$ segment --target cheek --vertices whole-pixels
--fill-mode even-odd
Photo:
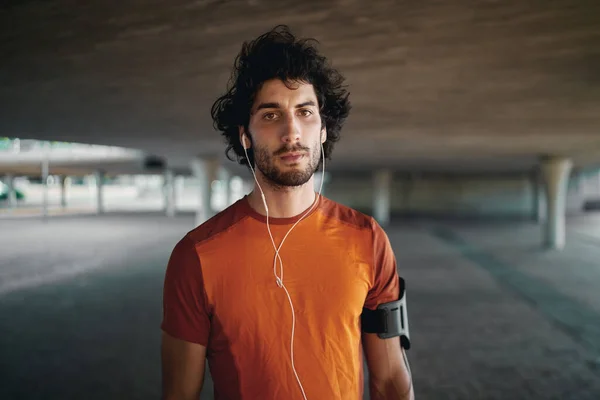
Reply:
[[[315,140],[320,143],[321,139],[321,133],[322,129],[320,119],[313,119],[315,120],[306,121],[303,127],[303,133],[307,140],[311,141]]]
[[[320,118],[316,117],[318,118],[311,119],[310,122],[314,129],[318,129],[320,131],[322,126],[322,122]]]

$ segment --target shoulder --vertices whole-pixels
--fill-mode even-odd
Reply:
[[[200,263],[199,254],[199,247],[204,243],[211,241],[220,237],[226,237],[226,233],[231,230],[231,228],[244,219],[245,213],[240,209],[238,201],[187,233],[178,241],[174,247],[170,257],[169,264],[180,269],[189,269],[196,270]]]
[[[340,227],[351,230],[349,233],[352,237],[359,238],[361,242],[373,251],[390,248],[389,239],[385,231],[375,218],[349,207],[336,202],[327,198],[323,198],[323,203],[321,209],[322,213],[328,221],[328,224],[334,225],[338,228]]]
[[[373,231],[378,226],[373,217],[365,214],[347,206],[341,204],[325,197],[322,197],[323,202],[321,208],[321,213],[335,222],[344,225],[363,231]]]
[[[239,223],[243,221],[247,216],[240,204],[244,200],[238,200],[238,201],[212,217],[194,229],[188,232],[182,240],[194,246],[196,246],[207,241],[212,240],[224,235]]]

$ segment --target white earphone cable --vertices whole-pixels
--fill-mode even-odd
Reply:
[[[283,244],[288,236],[301,220],[305,218],[313,209],[319,201],[322,194],[323,183],[325,178],[325,157],[323,145],[321,142],[322,161],[323,165],[319,192],[319,196],[317,196],[311,206],[288,231],[278,246],[276,246],[269,224],[269,212],[265,196],[256,176],[254,169],[250,163],[246,147],[244,143],[242,144],[248,164],[251,170],[256,183],[261,193],[261,197],[266,211],[267,228],[275,253],[273,269],[277,285],[285,291],[290,305],[292,316],[292,325],[290,346],[290,350],[292,369],[302,392],[304,400],[307,400],[306,394],[295,367],[294,356],[294,352],[295,316],[295,311],[291,297],[283,281],[283,263],[279,252]],[[279,261],[280,267],[280,275],[277,274],[277,261]]]

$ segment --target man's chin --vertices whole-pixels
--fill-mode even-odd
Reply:
[[[286,163],[278,162],[270,168],[261,168],[260,164],[258,167],[264,177],[274,185],[282,189],[286,187],[292,188],[301,186],[307,183],[313,175],[313,171],[308,167],[307,161],[304,157],[295,163]]]
[[[296,187],[301,186],[308,182],[311,176],[304,171],[299,169],[297,170],[284,172],[280,171],[277,175],[272,177],[271,181],[278,186],[291,187]]]

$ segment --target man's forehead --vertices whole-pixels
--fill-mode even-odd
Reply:
[[[257,93],[253,107],[254,109],[262,103],[275,103],[284,106],[293,106],[311,101],[316,104],[317,100],[313,85],[305,82],[288,82],[284,83],[278,79],[273,79],[275,80],[266,81]]]

